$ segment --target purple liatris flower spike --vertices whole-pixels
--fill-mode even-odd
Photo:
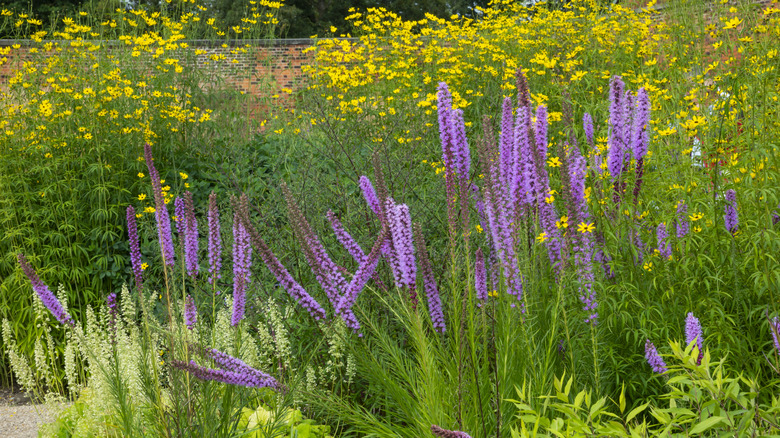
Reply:
[[[677,232],[676,234],[678,239],[681,239],[687,235],[689,231],[690,223],[687,216],[688,208],[684,201],[680,201],[677,205]]]
[[[180,197],[176,197],[174,201],[174,221],[176,226],[176,230],[178,235],[181,242],[184,242],[186,233],[186,224],[185,203],[184,199]]]
[[[453,138],[453,157],[454,161],[452,164],[460,179],[463,180],[468,180],[470,168],[470,151],[465,131],[465,122],[463,112],[461,109],[452,110],[451,127]]]
[[[347,282],[341,273],[342,269],[330,257],[316,234],[300,209],[287,185],[283,183],[281,187],[287,204],[290,221],[294,233],[301,245],[302,251],[317,281],[326,293],[331,304],[335,305],[347,286]]]
[[[56,297],[49,289],[47,285],[42,282],[23,254],[19,253],[17,257],[23,272],[27,277],[31,283],[34,291],[38,296],[44,305],[60,323],[64,325],[75,326],[75,322]]]
[[[644,88],[640,88],[637,92],[636,103],[636,113],[633,119],[632,135],[631,144],[633,150],[634,156],[637,161],[645,157],[648,149],[649,139],[647,131],[647,127],[650,120],[650,101],[647,93]]]
[[[326,216],[330,222],[337,239],[344,247],[358,264],[362,263],[365,258],[365,254],[363,250],[350,234],[345,230],[342,224],[331,210],[327,211]]]
[[[368,280],[374,273],[380,258],[381,250],[387,238],[387,229],[383,228],[372,249],[358,268],[347,287],[344,294],[335,306],[335,312],[342,317],[345,322],[346,326],[355,331],[359,330],[360,326],[351,308]]]
[[[594,147],[594,129],[592,117],[589,113],[585,113],[583,117],[583,126],[585,133],[587,142],[591,149],[595,148]]]
[[[545,169],[545,165],[547,153],[548,137],[548,111],[545,105],[541,105],[537,107],[536,116],[536,123],[534,129],[535,138],[536,142],[536,146],[538,153],[537,159],[539,160],[537,168],[540,169]],[[542,178],[546,178],[546,169],[542,177]]]
[[[201,380],[211,380],[236,385],[257,388],[268,388],[279,389],[280,385],[273,377],[261,371],[255,369],[238,359],[214,349],[203,351],[204,355],[212,359],[221,369],[213,369],[204,367],[197,364],[193,361],[187,363],[175,360],[171,362],[172,366],[189,372]]]
[[[158,239],[165,264],[169,266],[173,266],[175,262],[175,255],[171,232],[170,218],[162,192],[161,182],[159,174],[154,164],[150,144],[144,145],[144,159],[147,165],[152,184],[155,203],[155,214],[158,232]]]
[[[487,280],[487,271],[484,256],[481,248],[476,251],[475,258],[476,256],[475,267],[475,284],[476,296],[482,303],[488,299]],[[481,306],[481,302],[477,305]]]
[[[611,79],[610,88],[610,120],[609,124],[610,128],[608,143],[608,156],[607,163],[610,174],[613,181],[618,179],[623,169],[623,165],[625,148],[625,139],[623,138],[624,112],[624,100],[625,86],[620,76],[615,76]]]
[[[774,345],[777,352],[780,353],[780,342],[778,339],[780,336],[780,319],[776,316],[770,320],[770,327],[771,333],[773,340]]]
[[[143,278],[143,272],[141,258],[141,254],[135,214],[135,210],[132,206],[128,206],[126,218],[127,218],[128,236],[131,262],[134,274],[136,288],[140,292],[142,288]]]
[[[234,290],[233,288],[233,309],[231,325],[236,326],[244,318],[245,300],[245,295],[247,286],[250,280],[251,255],[252,249],[250,244],[248,232],[239,218],[239,214],[237,211],[234,216],[233,233],[234,237],[233,252]]]
[[[465,127],[462,110],[452,108],[452,98],[446,83],[442,82],[438,84],[437,101],[437,106],[440,136],[443,154],[443,161],[446,167],[451,168],[462,179],[468,179],[470,166],[470,155],[469,148],[465,132]]]
[[[693,342],[695,342],[699,352],[699,356],[696,364],[700,364],[703,357],[702,339],[703,335],[701,326],[698,319],[694,316],[692,312],[688,312],[685,323],[685,328],[686,344],[689,345]]]
[[[436,437],[443,438],[472,438],[469,434],[459,431],[455,431],[444,429],[436,425],[431,425],[431,431]]]
[[[209,230],[208,239],[208,246],[210,269],[210,281],[213,286],[217,279],[221,279],[221,254],[222,250],[219,215],[216,199],[216,194],[212,192],[209,197],[209,204],[207,217]]]
[[[737,211],[736,192],[732,189],[728,189],[725,194],[726,204],[725,209],[724,220],[726,228],[730,233],[734,234],[737,230],[739,224],[739,220]]]
[[[394,205],[392,211],[388,208],[388,217],[393,245],[397,258],[399,278],[398,283],[398,287],[408,287],[410,291],[414,291],[416,283],[416,264],[412,233],[412,226],[410,214],[408,206],[404,204]]]
[[[428,256],[427,248],[422,233],[421,226],[416,222],[413,227],[415,241],[417,245],[423,279],[423,283],[426,294],[429,312],[434,330],[440,333],[444,333],[446,329],[440,296],[430,260]]]
[[[456,204],[457,190],[459,186],[464,188],[468,177],[470,157],[466,138],[462,110],[453,110],[451,96],[446,84],[442,81],[438,86],[437,105],[441,144],[442,148],[442,161],[445,167],[445,184],[447,204],[448,224],[452,239],[457,224],[457,208]],[[455,181],[459,178],[460,184]],[[464,192],[461,196],[465,196]]]
[[[188,329],[192,330],[197,321],[197,311],[194,300],[191,295],[187,295],[185,299],[184,317],[185,323]]]
[[[511,98],[505,97],[503,104],[501,127],[501,131],[499,135],[499,179],[504,187],[511,187],[510,174],[514,169],[514,161],[513,163],[515,139],[514,119]]]
[[[370,180],[365,176],[361,176],[359,180],[359,185],[366,201],[371,210],[379,217],[382,218],[382,210],[381,205],[376,192]]]
[[[657,228],[656,233],[658,244],[658,249],[660,254],[662,258],[667,259],[671,258],[672,254],[671,249],[671,244],[668,240],[668,235],[667,228],[665,223],[660,223]]]
[[[295,300],[308,311],[311,316],[317,320],[324,319],[326,315],[325,311],[317,301],[312,297],[306,291],[292,276],[281,263],[267,244],[251,224],[248,215],[248,211],[239,211],[238,219],[245,228],[248,233],[251,242],[257,250],[260,257],[276,279]]]
[[[624,159],[623,164],[623,169],[627,171],[634,151],[632,141],[632,128],[636,113],[635,100],[635,96],[630,90],[626,90],[623,102],[624,107],[623,112],[622,128],[623,130],[621,137],[624,141],[623,154]]]
[[[648,363],[651,367],[654,372],[659,374],[663,373],[667,371],[667,367],[665,363],[658,353],[655,346],[650,340],[646,340],[645,349],[645,356]]]
[[[187,191],[185,194],[184,205],[185,203],[185,238],[184,243],[185,261],[188,274],[193,277],[197,275],[199,269],[198,256],[198,237],[197,220],[195,216],[193,200],[191,192]],[[248,237],[247,238],[247,246],[249,246]]]

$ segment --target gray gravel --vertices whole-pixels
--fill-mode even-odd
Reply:
[[[38,436],[38,430],[40,425],[52,422],[64,406],[31,404],[31,400],[25,394],[11,391],[3,388],[0,392],[0,437],[7,438],[34,438]]]
[[[0,436],[8,438],[34,438],[38,436],[38,429],[40,425],[53,421],[57,413],[45,405],[5,405],[0,407]]]

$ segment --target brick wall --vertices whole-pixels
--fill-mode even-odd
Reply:
[[[201,83],[205,88],[222,83],[245,93],[262,98],[278,94],[284,101],[287,94],[283,93],[282,89],[299,90],[306,84],[300,67],[313,60],[313,52],[304,53],[305,50],[315,44],[316,40],[306,39],[280,39],[276,40],[254,40],[235,42],[226,45],[220,42],[193,40],[187,42],[191,50],[199,49],[207,52],[197,56],[193,62],[212,74],[212,80]],[[28,41],[0,40],[0,48],[21,43],[21,48],[15,51],[8,61],[0,67],[0,86],[5,85],[13,69],[19,67],[25,59],[31,59],[28,51],[32,44]],[[751,2],[757,12],[767,7],[780,7],[779,0],[755,0]],[[638,8],[647,4],[649,0],[624,0],[623,5]],[[124,48],[122,44],[115,41],[108,41],[101,44],[110,50]],[[655,5],[657,19],[663,19],[665,6]],[[250,45],[246,52],[236,53],[236,48]],[[214,62],[211,57],[223,55],[224,61]]]

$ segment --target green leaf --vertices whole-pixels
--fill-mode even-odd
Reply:
[[[710,417],[694,426],[691,430],[690,433],[691,435],[701,433],[715,426],[726,422],[726,417],[720,416],[714,416]]]
[[[629,413],[626,418],[626,423],[630,422],[637,415],[643,411],[648,407],[650,403],[648,402],[644,404],[635,408],[631,411]]]
[[[619,409],[621,414],[623,414],[625,410],[626,405],[625,390],[625,384],[624,382],[621,389],[621,393],[619,397]]]

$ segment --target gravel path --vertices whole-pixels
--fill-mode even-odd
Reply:
[[[7,438],[34,438],[38,436],[38,429],[40,425],[53,421],[60,409],[44,405],[36,405],[30,404],[30,399],[24,394],[16,392],[12,392],[5,388],[0,391],[0,437]]]
[[[0,436],[10,438],[34,438],[38,436],[38,429],[40,425],[53,421],[55,416],[45,405],[17,405],[15,406],[0,406]]]

